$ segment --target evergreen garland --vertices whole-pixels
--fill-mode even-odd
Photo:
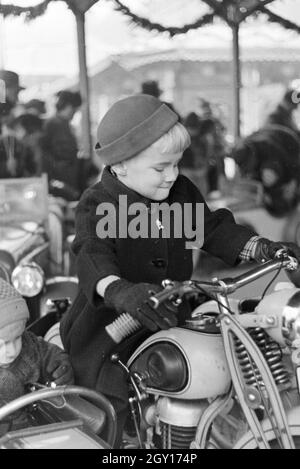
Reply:
[[[242,23],[244,21],[251,15],[265,14],[268,21],[279,24],[286,29],[300,32],[300,25],[299,25],[272,12],[265,6],[269,3],[271,3],[275,0],[262,0],[247,7],[240,4],[240,8],[235,10],[236,14],[234,18],[232,14],[236,6],[236,0],[224,0],[220,2],[217,0],[203,0],[213,11],[202,16],[192,23],[187,24],[180,27],[166,27],[159,23],[155,23],[146,18],[145,18],[133,13],[121,0],[109,0],[115,2],[115,9],[119,11],[130,18],[132,22],[141,27],[148,30],[155,30],[159,32],[168,32],[172,38],[175,35],[185,33],[193,29],[197,29],[203,26],[213,23],[216,16],[218,16],[227,22],[231,26]]]
[[[268,3],[272,3],[275,0],[262,0],[247,7],[242,5],[237,12],[236,19],[232,18],[232,8],[236,7],[236,0],[224,0],[220,2],[217,0],[203,0],[213,11],[202,16],[192,23],[186,24],[181,27],[168,27],[159,23],[153,22],[145,18],[135,14],[120,0],[109,0],[115,2],[115,9],[119,11],[130,18],[132,22],[141,27],[148,30],[155,30],[159,32],[167,32],[172,37],[178,34],[183,34],[193,29],[197,29],[206,25],[212,24],[217,16],[223,19],[231,26],[237,23],[239,24],[252,14],[262,14],[266,15],[269,22],[279,24],[286,29],[300,33],[300,25],[297,24],[270,11],[266,6]],[[35,6],[20,7],[12,4],[0,5],[0,12],[4,17],[11,16],[17,16],[24,15],[27,21],[32,20],[44,14],[49,4],[54,1],[62,1],[60,0],[45,0]],[[74,10],[71,0],[64,0],[68,7]]]
[[[0,4],[0,12],[4,17],[13,16],[18,16],[25,15],[25,21],[29,21],[43,15],[46,11],[49,4],[54,1],[64,1],[71,10],[75,13],[76,11],[76,6],[72,0],[45,0],[35,6],[22,7],[15,5],[11,4],[3,5]]]
[[[115,4],[115,10],[119,11],[130,18],[132,22],[141,27],[150,31],[155,30],[159,32],[165,32],[169,33],[171,37],[178,34],[182,34],[187,32],[192,29],[197,29],[203,26],[213,23],[216,15],[216,12],[209,13],[204,15],[192,23],[184,25],[181,27],[170,27],[164,26],[158,23],[155,23],[143,17],[141,17],[135,14],[126,6],[122,2],[118,0],[113,0]],[[220,3],[219,8],[220,12],[222,7]]]
[[[24,15],[26,21],[32,20],[42,15],[46,12],[48,6],[51,1],[57,1],[55,0],[44,0],[39,4],[35,6],[31,7],[30,6],[26,7],[22,7],[11,4],[4,5],[0,5],[0,12],[4,17],[11,16],[17,16]]]

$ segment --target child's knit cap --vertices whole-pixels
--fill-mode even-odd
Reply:
[[[29,311],[26,302],[16,289],[12,287],[9,283],[0,278],[0,329],[10,324],[20,320],[27,320],[29,317]]]
[[[155,97],[143,94],[137,94],[118,101],[110,108],[101,121],[97,130],[97,136],[98,142],[95,148],[99,157],[104,164],[112,165],[135,156],[150,146],[173,127],[178,120],[178,115],[165,104]]]

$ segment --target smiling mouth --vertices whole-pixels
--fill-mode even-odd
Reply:
[[[11,362],[0,365],[0,368],[8,368],[13,362],[12,360]]]
[[[14,362],[16,358],[11,359],[10,361],[5,363],[6,364],[0,365],[3,367],[8,367]]]

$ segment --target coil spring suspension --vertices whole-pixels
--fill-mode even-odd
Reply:
[[[196,431],[196,427],[180,427],[168,424],[161,422],[161,430],[162,448],[167,449],[189,449],[190,445],[194,438]]]
[[[282,362],[282,353],[279,345],[270,338],[263,329],[259,328],[249,329],[248,332],[264,356],[272,373],[274,379],[278,387],[285,387],[290,384],[288,373],[285,369]],[[245,347],[239,339],[235,338],[235,349],[246,384],[250,386],[264,386],[263,380],[255,364],[248,354]]]

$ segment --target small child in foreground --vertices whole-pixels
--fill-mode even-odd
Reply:
[[[58,385],[73,384],[73,372],[67,354],[57,346],[49,343],[25,329],[26,323],[29,317],[28,307],[22,296],[9,284],[0,278],[0,407],[9,402],[26,394],[29,385],[37,382],[43,384],[49,381],[53,381]],[[0,436],[10,431],[28,426],[30,420],[25,410],[16,412],[0,423]]]

